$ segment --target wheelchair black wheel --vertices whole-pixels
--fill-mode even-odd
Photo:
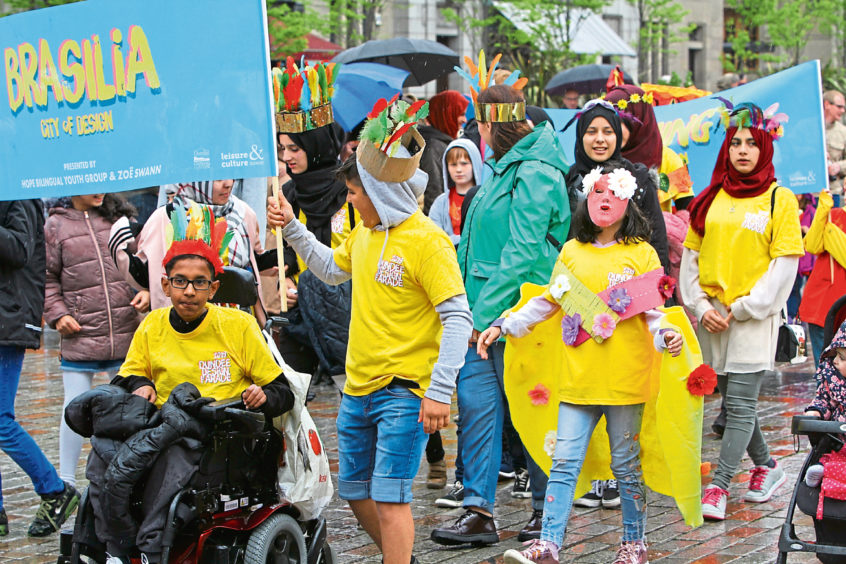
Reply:
[[[290,516],[283,513],[276,513],[267,519],[252,532],[247,543],[244,564],[306,564],[306,550],[304,534],[298,522]]]
[[[336,553],[333,547],[326,541],[323,546],[317,560],[317,564],[335,564],[338,562]]]

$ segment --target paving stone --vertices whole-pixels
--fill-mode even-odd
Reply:
[[[692,529],[684,525],[672,499],[649,491],[647,530],[650,561],[666,564],[698,562],[705,564],[773,562],[777,555],[777,542],[797,474],[809,449],[805,438],[797,454],[789,428],[792,415],[802,412],[814,390],[811,364],[785,367],[765,380],[758,415],[772,454],[786,470],[789,480],[767,504],[753,504],[742,502],[752,465],[746,458],[731,485],[727,520]],[[462,513],[462,509],[446,510],[434,507],[434,501],[447,490],[430,490],[425,487],[427,465],[424,460],[414,484],[415,554],[422,563],[499,564],[504,550],[521,547],[515,536],[530,517],[530,501],[510,497],[512,481],[499,484],[495,517],[502,538],[498,544],[486,547],[441,547],[428,539],[432,528],[453,522]],[[54,348],[27,353],[16,403],[18,421],[27,428],[52,462],[58,463],[58,428],[62,399],[62,384],[57,352]],[[0,453],[4,503],[10,519],[10,535],[0,539],[0,562],[54,563],[59,546],[56,534],[45,539],[29,539],[24,535],[39,503],[28,477],[4,454]],[[621,537],[621,513],[617,510],[574,508],[561,554],[561,562],[604,563],[612,561]],[[345,503],[336,499],[324,513],[329,523],[329,539],[343,563],[379,564],[380,555]],[[340,396],[332,386],[320,386],[310,409],[328,449],[332,471],[337,472],[337,443],[334,426]],[[709,427],[719,408],[719,395],[706,397],[706,412],[703,424],[703,460],[716,465],[721,444]],[[456,446],[455,424],[442,433],[452,482]],[[794,520],[799,537],[814,540],[811,518],[798,513]],[[790,553],[789,562],[814,562],[812,554]],[[85,488],[83,455],[77,475],[79,489]],[[104,377],[98,376],[94,384],[106,383]],[[711,476],[703,476],[703,483],[709,483]]]

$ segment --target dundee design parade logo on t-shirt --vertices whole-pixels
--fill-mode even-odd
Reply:
[[[232,381],[230,371],[231,361],[226,351],[214,352],[214,360],[209,360],[199,361],[199,368],[201,372],[200,381],[203,384],[228,383]]]

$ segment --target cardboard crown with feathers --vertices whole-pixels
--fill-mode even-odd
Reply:
[[[418,122],[428,116],[429,109],[428,102],[421,100],[411,104],[399,99],[398,93],[390,101],[383,99],[378,100],[369,114],[360,136],[360,143],[356,151],[357,158],[362,166],[374,177],[385,182],[403,182],[409,179],[418,168],[425,142],[417,129]],[[408,156],[398,154],[400,147],[404,147],[408,152]]]
[[[223,261],[227,256],[229,244],[233,236],[233,232],[227,230],[227,222],[225,218],[215,218],[213,211],[209,206],[192,203],[189,213],[181,206],[175,206],[170,217],[170,222],[166,226],[165,233],[168,250],[162,262],[163,267],[176,257],[186,255],[192,255],[201,257],[209,261],[213,266],[215,275],[223,274]]]
[[[491,65],[487,68],[484,50],[480,50],[478,61],[478,65],[467,55],[464,60],[470,72],[465,71],[459,67],[454,67],[458,74],[468,81],[474,106],[476,119],[479,122],[501,122],[522,121],[526,119],[525,102],[507,103],[479,103],[478,95],[490,86],[496,69],[502,56],[500,52],[493,59]],[[517,90],[522,90],[529,80],[525,77],[520,77],[520,71],[515,69],[502,83]]]
[[[334,85],[340,66],[335,63],[320,63],[310,66],[301,61],[299,67],[291,57],[287,57],[285,70],[274,66],[271,72],[278,133],[299,133],[334,123],[331,101],[335,93]]]

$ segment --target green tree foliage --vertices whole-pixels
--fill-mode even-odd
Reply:
[[[347,47],[351,47],[374,38],[377,15],[385,6],[387,0],[328,0],[330,15],[328,24],[331,40]]]
[[[453,19],[464,31],[487,30],[488,34],[482,45],[489,54],[488,61],[497,51],[503,54],[502,67],[519,69],[530,81],[523,91],[529,104],[550,106],[550,98],[542,89],[552,76],[561,70],[593,60],[596,56],[575,53],[571,47],[579,23],[591,14],[598,13],[611,0],[502,0],[496,3],[500,10],[491,10],[486,14],[474,13],[470,10],[445,12],[445,17]],[[510,21],[518,18],[524,23],[521,30]]]
[[[767,21],[767,30],[773,44],[783,49],[786,54],[786,62],[792,67],[800,62],[803,49],[806,44],[811,33],[817,28],[841,28],[842,20],[836,25],[832,25],[835,16],[839,13],[843,3],[836,0],[781,0]]]
[[[306,6],[296,10],[291,4],[267,0],[268,28],[271,46],[271,59],[283,59],[290,54],[304,51],[307,46],[306,35],[311,32],[325,33],[328,29],[328,24],[325,17]]]
[[[77,2],[81,0],[5,0],[6,13],[1,15],[8,15],[15,13],[49,7]]]
[[[684,40],[696,24],[678,26],[689,12],[674,0],[627,0],[638,10],[639,30],[637,49],[639,65],[638,79],[640,83],[649,81],[647,62],[651,54],[657,53],[670,54],[670,44]]]
[[[764,51],[762,43],[757,40],[758,29],[769,23],[771,15],[776,10],[777,0],[725,0],[725,7],[731,9],[734,13],[734,18],[725,21],[726,35],[726,41],[731,45],[732,53],[723,56],[723,65],[726,70],[732,72],[745,72],[758,67],[758,61],[775,61],[777,57]]]

